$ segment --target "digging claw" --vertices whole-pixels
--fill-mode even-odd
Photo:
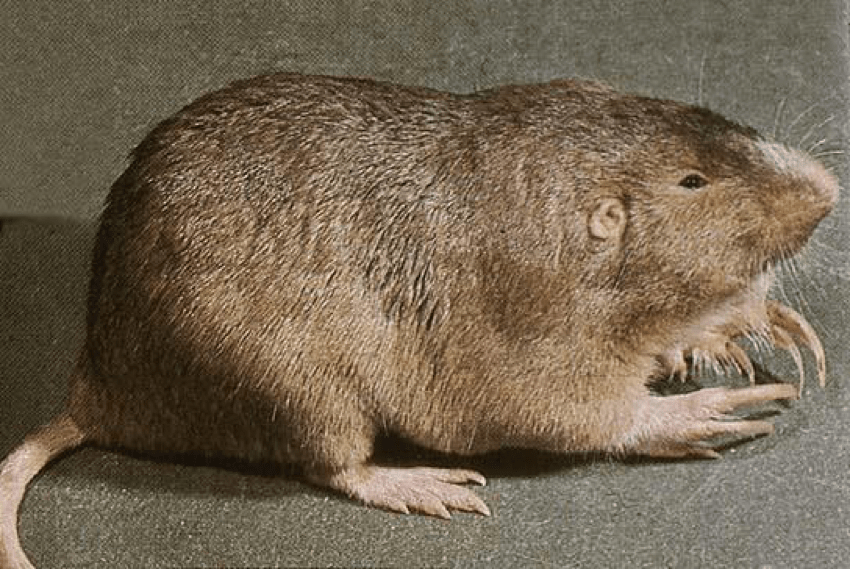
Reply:
[[[820,387],[824,387],[826,382],[826,372],[825,355],[821,342],[809,323],[796,311],[775,301],[767,301],[767,313],[771,327],[770,332],[773,340],[776,345],[790,352],[798,368],[801,380],[799,389],[801,394],[803,387],[803,368],[802,359],[795,340],[799,341],[812,352],[815,357]]]
[[[790,334],[781,328],[773,327],[771,331],[773,342],[775,345],[789,352],[793,359],[797,368],[799,377],[799,386],[798,390],[800,395],[802,395],[805,380],[804,367],[801,354],[798,348]]]
[[[730,341],[726,345],[726,350],[731,361],[736,370],[743,375],[746,375],[751,385],[755,385],[755,369],[749,357],[743,349],[735,343]]]
[[[750,335],[763,338],[773,346],[787,350],[795,362],[799,376],[799,394],[802,395],[805,379],[804,364],[799,346],[806,347],[815,356],[819,385],[824,388],[826,381],[826,367],[824,350],[816,333],[802,315],[776,301],[768,300],[765,305],[766,322],[760,319],[761,324],[749,322],[726,326],[707,331],[705,336],[695,345],[675,348],[662,355],[659,359],[664,372],[671,377],[685,379],[688,373],[686,358],[692,358],[695,368],[704,369],[709,366],[717,373],[734,369],[742,375],[746,375],[751,385],[755,385],[755,368],[748,354],[733,340]]]

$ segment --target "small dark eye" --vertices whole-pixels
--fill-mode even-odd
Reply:
[[[709,182],[699,174],[689,174],[679,181],[679,186],[689,189],[698,189],[704,186]]]

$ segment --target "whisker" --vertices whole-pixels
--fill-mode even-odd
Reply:
[[[773,140],[779,140],[779,127],[784,110],[787,103],[788,97],[786,96],[781,99],[778,103],[774,118],[774,123],[772,135]]]
[[[705,64],[707,59],[707,55],[708,54],[704,53],[701,59],[700,63],[698,79],[697,102],[697,106],[703,106],[703,88],[704,74]]]
[[[806,132],[799,140],[797,146],[799,147],[803,147],[807,139],[815,133],[827,125],[831,122],[835,120],[836,115],[832,114],[828,118],[813,126],[809,128]]]
[[[809,154],[813,155],[815,151],[823,145],[827,143],[830,139],[825,137],[815,143],[805,151]]]
[[[815,242],[813,244],[813,259],[817,267],[826,273],[837,277],[843,280],[850,280],[850,254],[824,243]]]
[[[808,311],[810,307],[803,292],[802,282],[804,277],[807,279],[810,284],[814,285],[814,283],[806,271],[801,271],[796,257],[792,259],[789,259],[788,264],[792,282],[794,286],[796,301],[797,305],[807,311]]]
[[[792,122],[786,127],[786,132],[790,135],[793,131],[794,127],[807,115],[820,105],[823,103],[819,101],[811,104],[796,116]]]
[[[825,151],[815,154],[812,156],[818,158],[821,157],[835,155],[844,155],[845,153],[846,152],[842,149],[835,149],[837,150]]]

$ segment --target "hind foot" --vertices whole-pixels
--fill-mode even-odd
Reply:
[[[778,400],[796,399],[798,395],[797,388],[788,384],[772,384],[739,389],[715,388],[705,389],[683,395],[664,397],[652,397],[645,403],[646,407],[635,437],[641,441],[629,448],[636,453],[659,457],[679,457],[716,458],[720,456],[710,443],[711,439],[724,436],[751,437],[771,434],[774,426],[769,422],[757,420],[746,420],[730,414],[735,409]]]
[[[487,480],[478,472],[461,469],[383,467],[371,465],[363,465],[333,473],[308,473],[307,477],[313,483],[338,490],[368,505],[407,514],[413,511],[446,519],[451,519],[450,510],[473,512],[489,516],[490,512],[485,503],[470,489],[458,485],[472,482],[483,486]]]

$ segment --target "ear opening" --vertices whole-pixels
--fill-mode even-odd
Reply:
[[[588,232],[593,239],[604,241],[619,240],[623,235],[627,222],[627,215],[625,206],[621,200],[616,198],[605,198],[598,204],[591,214],[588,223]]]

